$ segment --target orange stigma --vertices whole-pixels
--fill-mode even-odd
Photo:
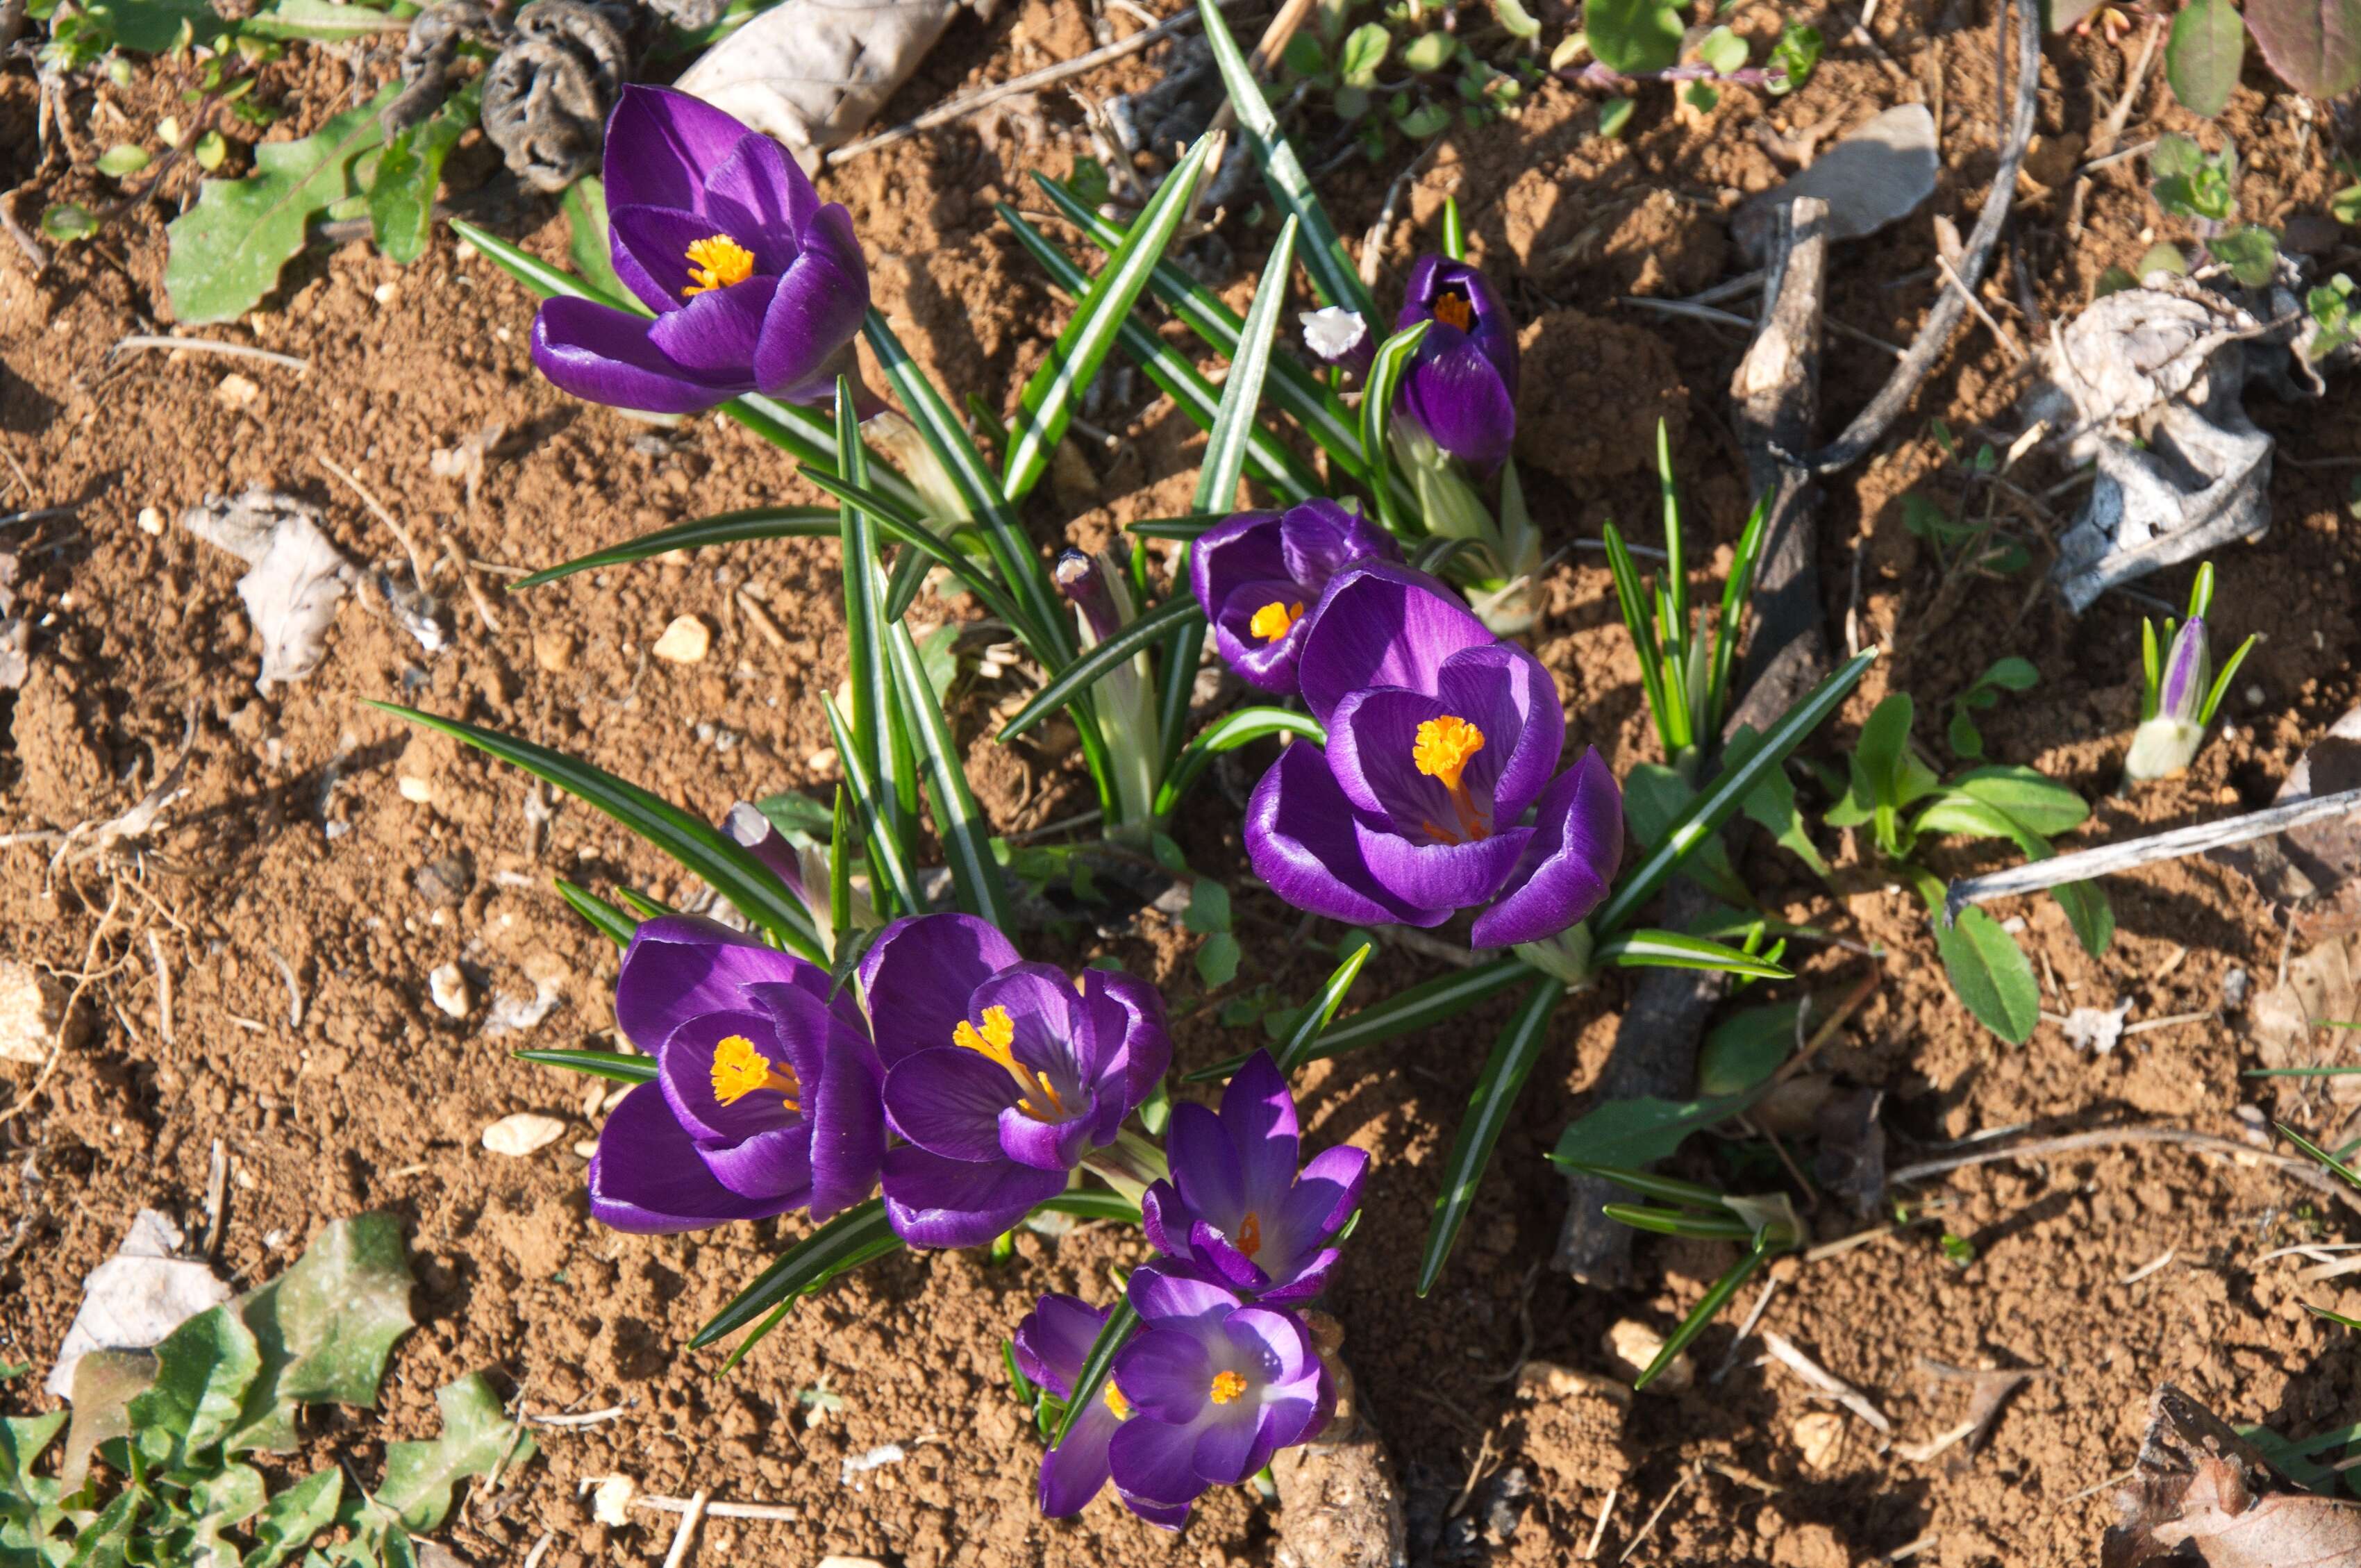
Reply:
[[[1005,1007],[993,1006],[983,1009],[982,1030],[964,1019],[954,1029],[953,1044],[977,1052],[1006,1070],[1022,1091],[1017,1106],[1030,1115],[1040,1116],[1030,1097],[1037,1092],[1045,1097],[1053,1115],[1061,1120],[1068,1114],[1058,1092],[1043,1073],[1027,1068],[1013,1058],[1014,1023]]]
[[[685,298],[744,281],[754,273],[754,256],[726,235],[719,234],[690,244],[686,253],[692,282],[680,291]]]
[[[726,1107],[754,1091],[767,1088],[780,1093],[788,1112],[799,1113],[799,1080],[792,1069],[763,1057],[745,1036],[733,1034],[724,1037],[716,1047],[710,1071],[710,1081],[716,1102]]]
[[[1472,303],[1465,294],[1455,290],[1445,290],[1436,300],[1433,307],[1433,315],[1438,321],[1464,332],[1471,329],[1474,317]]]
[[[1295,623],[1306,611],[1302,602],[1289,603],[1276,600],[1256,610],[1248,626],[1251,633],[1268,642],[1275,642],[1286,636]]]
[[[1263,1241],[1258,1214],[1249,1212],[1242,1223],[1235,1244],[1236,1250],[1248,1258],[1253,1259],[1260,1250]]]
[[[1226,1405],[1235,1401],[1246,1391],[1247,1384],[1244,1376],[1234,1371],[1225,1370],[1216,1374],[1212,1380],[1209,1389],[1209,1398],[1215,1405]]]
[[[1458,825],[1455,831],[1428,821],[1422,825],[1437,840],[1454,844],[1482,840],[1489,836],[1491,828],[1473,801],[1463,781],[1463,773],[1474,756],[1485,747],[1487,738],[1477,726],[1462,718],[1449,715],[1420,723],[1412,748],[1412,761],[1420,773],[1438,780],[1449,795]]]

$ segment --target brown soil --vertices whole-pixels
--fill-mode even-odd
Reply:
[[[445,237],[406,272],[357,242],[299,259],[266,311],[207,335],[302,356],[309,370],[108,347],[163,315],[161,213],[140,212],[39,274],[0,248],[1,510],[71,508],[0,533],[36,629],[33,678],[0,709],[0,945],[79,981],[94,1028],[51,1069],[0,1069],[0,1358],[48,1365],[89,1273],[143,1205],[199,1214],[215,1139],[233,1173],[222,1265],[242,1283],[269,1278],[330,1218],[383,1207],[407,1223],[422,1283],[380,1413],[326,1419],[320,1442],[370,1475],[382,1442],[430,1431],[436,1386],[484,1366],[534,1410],[628,1408],[611,1422],[542,1432],[545,1460],[456,1514],[448,1538],[475,1563],[516,1563],[547,1533],[547,1568],[662,1558],[669,1522],[599,1527],[577,1482],[620,1471],[653,1491],[793,1504],[802,1524],[708,1522],[705,1561],[804,1562],[835,1552],[904,1564],[1271,1561],[1274,1519],[1241,1492],[1213,1494],[1177,1541],[1100,1502],[1078,1524],[1044,1524],[1030,1506],[1037,1444],[1004,1386],[999,1343],[1040,1290],[1104,1298],[1142,1244],[1101,1224],[1020,1238],[1006,1265],[960,1253],[894,1258],[808,1305],[729,1378],[678,1346],[793,1231],[768,1223],[673,1240],[613,1235],[587,1223],[576,1143],[596,1132],[598,1087],[508,1059],[520,1039],[437,1012],[425,976],[456,959],[483,997],[558,995],[532,1044],[601,1044],[616,955],[548,890],[552,874],[683,899],[696,891],[604,817],[562,801],[545,824],[526,779],[362,707],[394,696],[567,749],[700,812],[833,777],[817,696],[843,678],[834,548],[741,545],[499,598],[497,576],[690,517],[807,492],[777,453],[719,419],[659,429],[559,398],[530,370],[525,293]],[[1589,1543],[1632,1562],[1841,1567],[1909,1547],[1943,1568],[2090,1562],[2154,1383],[2171,1378],[2231,1419],[2304,1435],[2355,1413],[2352,1341],[2304,1304],[2361,1313],[2361,1288],[2299,1284],[2275,1246],[2343,1234],[2344,1219],[2270,1169],[2145,1146],[1961,1170],[1926,1188],[1940,1219],[1818,1261],[1787,1261],[1763,1319],[1885,1410],[1896,1444],[1847,1416],[1833,1444],[1801,1381],[1748,1349],[1716,1384],[1743,1301],[1697,1343],[1692,1387],[1622,1399],[1602,1336],[1622,1318],[1667,1329],[1730,1259],[1704,1245],[1642,1245],[1639,1291],[1583,1292],[1545,1268],[1565,1199],[1541,1161],[1602,1063],[1621,999],[1616,981],[1566,1007],[1437,1291],[1411,1295],[1440,1162],[1479,1066],[1476,1050],[1415,1038],[1312,1069],[1301,1085],[1312,1135],[1376,1151],[1366,1215],[1334,1296],[1366,1401],[1402,1467],[1417,1561],[1561,1563]],[[1966,225],[1997,155],[1990,16],[1915,0],[1878,10],[1890,71],[1824,16],[1830,58],[1791,100],[1736,92],[1701,126],[1649,93],[1621,142],[1598,139],[1596,96],[1553,85],[1516,124],[1449,137],[1382,242],[1398,270],[1457,194],[1477,254],[1528,319],[1530,494],[1554,551],[1618,519],[1653,536],[1652,422],[1667,416],[1697,525],[1728,542],[1749,503],[1721,403],[1742,334],[1617,306],[1620,294],[1686,294],[1739,269],[1727,215],[1788,170],[1753,131],[1842,127],[1940,83],[1944,211]],[[2216,635],[2268,634],[2191,777],[2112,795],[2136,702],[2138,602],[2115,595],[2074,621],[2024,577],[1952,586],[1900,522],[1903,494],[1949,487],[1926,422],[2011,428],[2012,362],[1980,326],[1961,332],[1894,440],[1827,489],[1822,565],[1831,631],[1889,646],[1839,728],[1892,688],[1917,695],[1923,727],[1995,656],[2026,653],[2042,684],[1983,720],[1989,755],[2065,777],[2100,803],[2091,840],[2266,799],[2305,742],[2356,700],[2345,469],[2278,466],[2269,538],[2221,557]],[[2046,900],[2020,905],[2053,1013],[2129,999],[2134,1022],[2179,1018],[2093,1059],[2046,1025],[2021,1049],[1985,1035],[1946,992],[1919,910],[1845,840],[1833,897],[1773,851],[1748,861],[1773,906],[1884,950],[1810,949],[1805,983],[1828,995],[1875,970],[1879,987],[1817,1069],[1883,1091],[1894,1159],[1990,1128],[2157,1122],[2236,1136],[2259,1109],[2335,1137],[2342,1112],[2295,1080],[2259,1091],[2223,986],[2234,969],[2268,983],[2284,955],[2279,916],[2235,874],[2196,861],[2116,881],[2114,949],[2092,961]],[[1070,167],[1074,114],[1062,95],[862,158],[829,177],[870,246],[878,302],[944,385],[999,394],[1038,364],[1066,311],[994,222],[993,200],[1032,205],[1025,170]],[[179,527],[182,509],[257,482],[308,498],[357,560],[403,556],[325,461],[349,468],[438,556],[482,562],[498,627],[436,566],[456,648],[432,657],[357,594],[313,677],[262,697],[233,563]],[[2092,177],[2083,235],[2066,235],[2067,168],[2125,82],[2131,55],[2095,38],[2048,44],[2038,154],[1991,306],[2019,343],[2087,299],[2099,273],[2175,235],[2127,160]],[[1555,565],[1536,638],[1577,727],[1620,769],[1656,754],[1600,557],[1575,550]],[[1043,542],[1186,509],[1197,433],[1140,384],[1093,415],[1112,432],[1032,514]],[[2276,225],[2325,210],[2333,123],[2264,88],[2258,67],[2221,124],[2241,148],[2248,216]],[[1089,48],[1076,8],[1037,0],[957,27],[887,117]],[[1831,314],[1899,344],[1935,298],[1925,215],[1836,258]],[[996,825],[1027,829],[1082,809],[1085,786],[1053,737],[1001,752],[982,740],[1007,680],[960,705]],[[1116,956],[1173,998],[1181,1068],[1235,1050],[1189,966],[1190,938],[1154,917],[1057,957]],[[189,792],[137,861],[60,862],[40,835],[124,811],[168,766],[193,715]],[[17,215],[110,192],[36,146],[33,78],[0,74],[0,179]],[[1240,894],[1247,989],[1300,998],[1323,972],[1325,938],[1261,894]],[[1961,1420],[1964,1387],[1925,1378],[1916,1360],[2037,1368],[1980,1453],[1902,1457]],[[71,97],[78,163],[178,104],[183,67]],[[296,135],[349,101],[346,61],[298,49],[259,93]],[[2286,457],[2361,453],[2361,412],[2350,400],[2292,409],[2257,400]],[[1180,828],[1193,864],[1236,874],[1235,810],[1206,790]],[[1874,391],[1891,360],[1840,338],[1828,354],[1826,406],[1840,418]],[[569,1136],[522,1161],[485,1152],[480,1129],[521,1109],[564,1116]],[[1394,171],[1350,168],[1329,179],[1340,227],[1364,233]],[[475,501],[429,455],[503,426]],[[489,220],[558,258],[566,229],[548,204],[511,204]],[[649,646],[684,613],[717,633],[702,664],[652,662]],[[2125,141],[2196,126],[2149,82]],[[1224,279],[1243,300],[1262,232],[1234,217]],[[1431,960],[1387,948],[1367,995],[1423,977]],[[1874,1224],[1824,1199],[1811,1218],[1823,1240]],[[1099,98],[1153,76],[1137,59],[1080,84]],[[2064,519],[2039,502],[2022,521],[2036,545]],[[906,1457],[856,1475],[844,1463],[891,1442]],[[31,1376],[5,1386],[9,1409],[38,1408]],[[1686,1165],[1727,1175],[1711,1139]]]

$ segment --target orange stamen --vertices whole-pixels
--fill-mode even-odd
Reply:
[[[1420,723],[1412,748],[1412,762],[1421,773],[1435,778],[1448,793],[1457,821],[1456,832],[1426,820],[1422,826],[1437,840],[1452,844],[1483,840],[1492,830],[1463,782],[1464,770],[1486,744],[1486,737],[1477,726],[1460,718],[1449,715]]]
[[[1446,291],[1437,298],[1433,308],[1433,314],[1436,320],[1464,332],[1470,330],[1474,317],[1472,303],[1466,296],[1455,291]]]
[[[1302,602],[1272,601],[1256,611],[1249,624],[1249,632],[1268,642],[1274,642],[1286,636],[1293,625],[1306,611]]]
[[[1030,1097],[1037,1092],[1045,1098],[1056,1118],[1062,1119],[1068,1114],[1060,1095],[1044,1073],[1027,1069],[1013,1057],[1014,1023],[1005,1008],[993,1005],[983,1010],[982,1030],[964,1019],[954,1029],[953,1045],[976,1051],[1008,1072],[1022,1092],[1017,1105],[1028,1114],[1040,1117]]]
[[[1227,1405],[1239,1398],[1246,1391],[1247,1384],[1244,1376],[1234,1371],[1225,1370],[1216,1374],[1210,1384],[1209,1397],[1215,1405]]]
[[[754,255],[726,235],[719,234],[690,244],[686,253],[692,282],[681,290],[684,298],[741,282],[753,274]]]
[[[725,1107],[759,1090],[769,1089],[781,1094],[789,1112],[799,1113],[799,1080],[792,1069],[763,1057],[745,1036],[732,1034],[718,1043],[710,1069],[710,1083],[717,1102]]]
[[[1235,1244],[1237,1251],[1251,1260],[1261,1248],[1263,1239],[1258,1214],[1249,1212],[1243,1222]]]

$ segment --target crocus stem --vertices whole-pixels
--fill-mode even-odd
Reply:
[[[1148,1186],[1170,1176],[1164,1153],[1135,1128],[1123,1128],[1113,1144],[1084,1155],[1082,1167],[1098,1176],[1126,1199],[1137,1203]]]

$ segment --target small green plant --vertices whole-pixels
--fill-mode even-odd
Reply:
[[[2257,289],[2268,283],[2276,269],[2279,240],[2274,232],[2257,224],[2235,225],[2239,163],[2235,148],[2225,140],[2220,152],[2208,154],[2193,138],[2174,132],[2159,138],[2150,155],[2151,194],[2163,213],[2188,220],[2198,233],[2202,252],[2226,268],[2242,286]],[[2144,260],[2141,276],[2153,269]]]
[[[2038,682],[2038,672],[2030,662],[2014,654],[1994,661],[1971,685],[1952,700],[1947,737],[1952,754],[1963,761],[1978,761],[1983,757],[1983,737],[1972,715],[1996,707],[2004,693],[2023,693]]]
[[[1372,5],[1364,0],[1321,0],[1312,27],[1292,36],[1282,55],[1280,90],[1300,93],[1330,108],[1365,156],[1374,161],[1398,142],[1423,142],[1455,126],[1476,127],[1517,114],[1543,74],[1534,56],[1541,24],[1515,0],[1492,0],[1488,21],[1465,11],[1447,18],[1444,6],[1411,0]]]
[[[1943,780],[1919,755],[1910,740],[1915,707],[1907,693],[1889,695],[1872,713],[1849,760],[1849,783],[1824,819],[1831,827],[1868,827],[1880,855],[1912,884],[1934,918],[1937,942],[1952,988],[1978,1019],[2011,1043],[2023,1044],[2039,1021],[2038,990],[2028,959],[2014,939],[1989,914],[1971,906],[1946,924],[1943,881],[1916,859],[1927,839],[1942,837],[2005,839],[2036,861],[2052,855],[2049,837],[2079,826],[2090,815],[2086,803],[2070,790],[2024,766],[1981,766]],[[2105,952],[2114,922],[2103,892],[2092,883],[2076,881],[2050,890],[2084,948],[2095,957]]]
[[[1947,1230],[1939,1237],[1938,1245],[1945,1257],[1956,1266],[1964,1269],[1975,1261],[1976,1253],[1972,1241]]]
[[[392,1344],[409,1330],[412,1277],[397,1221],[380,1213],[330,1224],[286,1275],[232,1301],[187,1320],[151,1352],[93,1351],[76,1367],[71,1413],[0,1420],[0,1563],[35,1568],[128,1563],[280,1565],[298,1557],[321,1568],[412,1568],[420,1559],[411,1538],[439,1527],[462,1480],[512,1471],[535,1452],[481,1374],[469,1374],[437,1393],[444,1433],[434,1441],[388,1443],[381,1481],[374,1492],[347,1486],[347,1470],[333,1464],[275,1491],[250,1458],[297,1449],[299,1408],[315,1403],[373,1407]],[[35,1467],[62,1431],[66,1440],[55,1475],[37,1475]],[[332,1530],[343,1537],[333,1546],[306,1549]]]
[[[2300,93],[2334,100],[2361,84],[2361,0],[2245,0],[2243,10],[2231,0],[2188,0],[2174,16],[2165,49],[2165,72],[2172,92],[2185,108],[2207,119],[2220,115],[2228,105],[2242,73],[2248,33],[2274,72]],[[2059,30],[2085,25],[2103,0],[2058,0],[2048,8],[2050,26]]]
[[[2185,623],[2143,621],[2143,691],[2141,720],[2125,761],[2125,773],[2131,780],[2152,780],[2181,771],[2194,759],[2235,674],[2258,639],[2251,634],[2215,674],[2213,671],[2205,617],[2213,593],[2214,573],[2211,562],[2201,565],[2191,589]]]
[[[2317,360],[2355,341],[2361,333],[2361,323],[2356,320],[2353,299],[2356,285],[2348,276],[2341,272],[2307,292],[2306,307],[2317,329],[2308,348],[2309,357]]]

